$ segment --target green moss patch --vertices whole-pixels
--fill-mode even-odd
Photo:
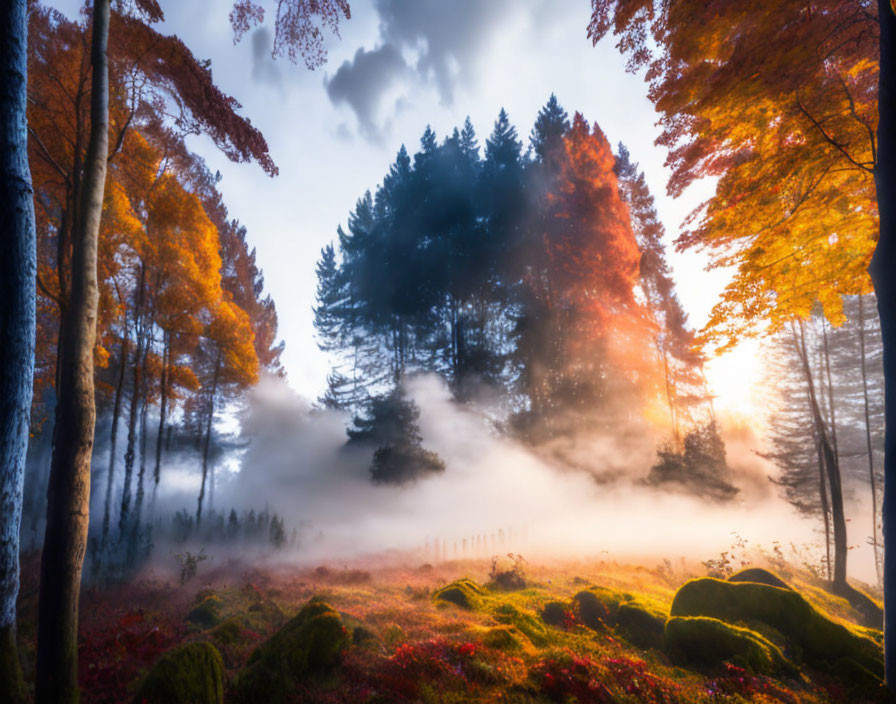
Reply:
[[[621,636],[633,644],[641,648],[662,648],[666,614],[626,593],[600,587],[592,587],[576,594],[574,598],[578,619],[591,630],[601,631],[608,627],[616,629]]]
[[[163,655],[152,668],[139,687],[135,701],[141,704],[221,704],[223,700],[223,663],[221,655],[210,642],[193,642],[178,647]]]
[[[482,637],[482,643],[488,647],[505,652],[515,652],[524,648],[521,638],[525,637],[513,626],[505,625],[501,625],[487,630]]]
[[[495,620],[499,623],[512,626],[521,633],[536,647],[543,647],[551,641],[547,630],[542,622],[533,614],[519,609],[511,603],[505,602],[497,605],[493,610],[492,614]]]
[[[567,623],[568,617],[568,608],[564,603],[557,601],[552,601],[545,604],[541,612],[541,617],[544,622],[551,626],[561,628]]]
[[[702,578],[688,582],[679,589],[674,598],[671,609],[672,616],[704,616],[718,619],[732,624],[758,622],[767,626],[781,634],[794,654],[813,664],[831,664],[842,658],[852,658],[863,667],[879,677],[883,675],[882,653],[878,644],[873,640],[825,617],[795,591],[752,582],[727,582],[710,578]]]
[[[665,648],[671,659],[678,664],[693,664],[711,667],[717,667],[727,661],[763,674],[770,674],[793,671],[793,668],[776,646],[754,631],[733,626],[716,619],[703,617],[672,617],[665,625]]]
[[[461,578],[435,591],[432,598],[437,601],[450,603],[465,609],[475,609],[480,606],[483,593],[482,588],[472,580],[467,578]]]
[[[785,589],[791,589],[786,583],[774,574],[767,570],[760,568],[746,568],[728,577],[728,581],[733,582],[752,582]]]
[[[235,689],[243,701],[263,701],[275,704],[289,700],[301,680],[310,675],[327,671],[337,664],[342,653],[349,644],[349,636],[339,615],[325,602],[311,600],[299,613],[252,653],[246,666],[237,678]]]
[[[210,594],[201,600],[186,616],[186,621],[202,629],[209,628],[218,624],[221,620],[221,599],[214,594]]]
[[[636,601],[633,601],[619,605],[616,616],[616,627],[620,634],[628,641],[639,648],[646,649],[651,648],[662,649],[664,644],[664,630],[666,622],[666,615]]]

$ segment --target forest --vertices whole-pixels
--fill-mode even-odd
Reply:
[[[0,700],[12,702],[594,702],[881,702],[893,700],[896,654],[893,462],[896,145],[896,6],[881,0],[757,3],[596,0],[561,9],[540,0],[506,3],[377,0],[369,7],[343,0],[220,1],[200,9],[146,0],[9,1],[2,10],[0,337]],[[748,350],[758,372],[719,364]],[[514,75],[513,57],[532,48],[527,79]],[[584,56],[593,66],[570,77],[559,68]]]

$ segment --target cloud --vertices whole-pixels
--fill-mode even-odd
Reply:
[[[376,0],[375,6],[380,18],[378,48],[370,50],[360,47],[353,59],[342,64],[332,79],[324,79],[328,94],[333,105],[347,104],[356,114],[362,135],[378,141],[387,127],[390,115],[400,110],[411,90],[430,85],[434,87],[444,105],[452,105],[457,85],[473,83],[492,41],[502,26],[527,9],[537,8],[544,0],[521,2],[510,0],[458,0],[448,3],[443,0]],[[391,90],[398,93],[388,106],[386,98]]]
[[[384,100],[390,89],[403,80],[411,71],[398,48],[390,42],[368,52],[361,46],[351,61],[346,61],[341,65],[332,78],[325,79],[326,90],[333,105],[346,104],[356,113],[362,134],[370,138],[379,139],[382,129],[377,121]]]
[[[469,81],[474,78],[476,66],[502,23],[508,21],[510,15],[526,4],[507,0],[456,0],[448,4],[442,0],[377,0],[376,5],[381,20],[380,31],[383,40],[404,49],[420,51],[416,67],[422,81],[434,80],[443,103],[452,104],[455,84],[460,80]]]

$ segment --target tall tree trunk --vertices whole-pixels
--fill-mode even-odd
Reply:
[[[824,457],[821,442],[816,431],[815,434],[815,441],[818,459],[820,501],[822,510],[825,535],[825,546],[826,576],[829,581],[833,576],[832,568],[831,551],[830,509],[827,490]]]
[[[170,354],[170,336],[166,331],[163,335],[163,345],[162,366],[160,384],[160,412],[156,443],[155,461],[153,475],[153,489],[150,504],[150,516],[152,516],[160,478],[160,466],[163,447],[163,441],[167,416],[168,384],[168,369]]]
[[[218,385],[221,366],[221,354],[219,350],[216,360],[212,389],[210,394],[209,403],[204,439],[203,455],[202,476],[200,491],[198,498],[197,513],[197,529],[201,521],[202,507],[205,494],[205,490],[208,474],[208,466],[212,425],[213,421],[215,400]]]
[[[121,404],[128,357],[129,335],[126,320],[121,344],[120,365],[113,408],[112,424],[110,434],[110,443],[109,460],[104,502],[104,509],[101,540],[102,547],[106,547],[110,524],[111,503],[112,493],[114,486],[114,474],[116,459],[118,424],[121,411]]]
[[[119,536],[123,539],[125,535],[129,518],[131,495],[131,488],[136,448],[138,415],[142,384],[142,364],[145,335],[143,319],[143,305],[145,278],[145,267],[141,265],[138,287],[135,293],[135,331],[136,343],[132,376],[132,389],[129,409],[127,442],[124,460],[125,468],[119,519]]]
[[[19,541],[26,455],[32,395],[36,315],[35,306],[36,249],[32,183],[28,161],[26,110],[27,84],[27,0],[5,0],[0,7],[0,171],[0,329],[0,700],[13,703],[24,702],[25,695],[16,643],[16,604],[19,588]]]
[[[800,320],[798,348],[809,393],[810,411],[821,447],[823,460],[830,490],[831,514],[834,539],[834,564],[832,586],[835,592],[843,591],[848,585],[846,580],[848,547],[846,522],[843,501],[842,484],[837,456],[831,444],[822,414],[809,361],[804,324]]]
[[[136,535],[139,530],[139,525],[142,519],[142,507],[145,494],[145,478],[147,447],[147,419],[149,390],[148,385],[148,375],[145,373],[148,353],[151,342],[146,343],[141,364],[144,371],[142,379],[140,409],[140,460],[134,510],[134,519],[132,529]]]
[[[867,374],[867,361],[865,337],[865,321],[863,295],[859,293],[858,300],[858,309],[859,317],[858,326],[860,353],[860,365],[862,381],[866,440],[866,447],[868,455],[870,488],[872,501],[872,544],[878,583],[882,581],[881,565],[878,538],[878,505],[876,479],[874,465],[873,447],[870,420],[870,407]]]
[[[883,361],[885,385],[885,440],[883,517],[885,622],[884,630],[886,682],[891,689],[896,688],[896,552],[889,554],[888,547],[896,548],[896,275],[896,151],[896,11],[889,0],[879,0],[878,6],[880,26],[879,101],[878,145],[875,178],[880,224],[880,236],[870,267],[877,297],[883,347]]]
[[[79,220],[73,236],[71,290],[68,310],[62,322],[63,344],[54,436],[54,449],[47,499],[47,522],[41,565],[36,682],[36,703],[78,702],[77,667],[77,647],[79,588],[89,520],[90,472],[94,435],[95,410],[94,393],[94,354],[98,300],[97,263],[98,235],[102,209],[108,149],[108,72],[107,49],[110,7],[109,0],[94,0],[91,48],[92,77],[90,137],[85,162],[85,174]]]
[[[823,347],[824,361],[827,380],[828,402],[829,410],[832,448],[836,456],[839,464],[839,454],[837,438],[836,417],[833,385],[830,358],[830,349],[827,329],[828,325],[826,319],[822,316]]]

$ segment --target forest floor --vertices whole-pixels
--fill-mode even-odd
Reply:
[[[165,652],[190,641],[210,641],[223,657],[224,702],[267,701],[330,703],[419,702],[444,704],[466,702],[696,703],[703,702],[839,702],[890,701],[876,680],[851,660],[845,668],[842,657],[809,656],[810,645],[797,645],[783,625],[772,627],[745,616],[728,636],[671,647],[662,632],[679,587],[707,572],[663,562],[655,567],[598,560],[537,565],[503,559],[494,570],[491,560],[463,560],[398,567],[394,560],[312,568],[247,566],[237,562],[200,564],[198,574],[182,586],[178,573],[146,570],[126,585],[86,589],[82,595],[79,664],[83,704],[135,701],[142,679]],[[261,681],[277,690],[262,694],[244,674],[257,659],[275,668],[288,653],[249,657],[280,629],[287,631],[310,600],[326,602],[338,615],[338,640],[332,661],[314,663],[314,650],[334,645],[320,641],[292,662],[293,673],[262,673]],[[823,582],[786,563],[765,565],[801,594],[816,611],[878,649],[880,633],[861,626],[862,618],[847,601],[825,591]],[[37,558],[24,563],[18,632],[26,681],[34,683]],[[300,641],[274,640],[275,650],[299,647]],[[744,637],[766,645],[743,651]]]

